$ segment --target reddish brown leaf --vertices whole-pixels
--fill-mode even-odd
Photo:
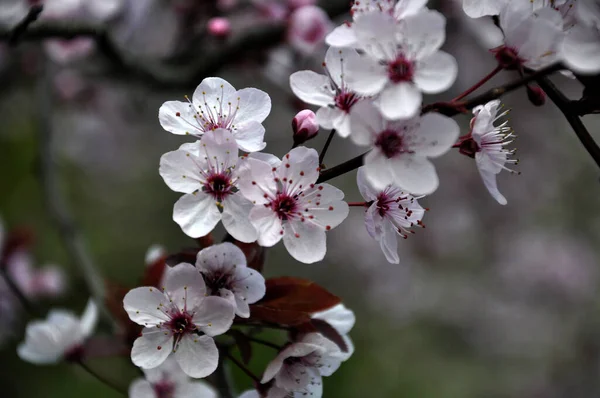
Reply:
[[[200,250],[199,248],[187,248],[182,250],[178,253],[174,254],[168,256],[165,261],[167,266],[173,267],[181,263],[186,263],[195,264],[197,255]]]
[[[248,364],[251,359],[252,355],[252,346],[250,341],[246,335],[238,330],[232,329],[227,332],[228,336],[229,335],[234,339],[237,346],[240,352],[241,357],[244,364]]]
[[[140,286],[151,286],[160,287],[159,285],[165,272],[167,256],[162,256],[153,262],[147,265]]]
[[[256,321],[261,321],[286,326],[294,326],[311,322],[311,314],[330,308],[342,301],[339,298],[315,283],[309,280],[290,277],[279,277],[266,280],[266,293],[262,300],[251,306],[251,320]]]
[[[264,265],[266,258],[266,254],[267,250],[256,242],[248,243],[241,242],[235,239],[229,234],[225,237],[224,241],[233,243],[241,249],[244,253],[246,257],[247,261],[247,266],[258,271],[262,273]]]
[[[214,244],[214,240],[212,234],[210,233],[206,235],[195,239],[201,249],[211,246]]]

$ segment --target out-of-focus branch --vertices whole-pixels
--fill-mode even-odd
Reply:
[[[223,348],[219,350],[219,364],[212,377],[215,388],[218,390],[220,397],[225,398],[234,398],[233,383],[229,370],[225,361],[225,357],[229,357],[228,348]]]
[[[35,5],[30,8],[28,12],[21,22],[20,22],[9,32],[8,39],[9,44],[15,45],[23,34],[27,31],[30,25],[37,20],[43,9],[43,5]]]
[[[578,138],[597,165],[600,167],[600,148],[588,131],[578,115],[578,110],[573,106],[574,102],[571,101],[546,77],[537,78],[537,82],[542,89],[555,104],[563,114],[573,129]]]
[[[71,260],[79,269],[86,282],[91,295],[107,320],[112,321],[104,302],[105,294],[104,283],[87,249],[81,232],[77,227],[61,191],[52,149],[53,138],[51,121],[52,109],[52,102],[50,84],[47,69],[39,80],[37,109],[38,113],[38,174],[41,185],[46,207],[58,230],[66,250]]]

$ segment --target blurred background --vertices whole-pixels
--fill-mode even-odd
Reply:
[[[600,179],[600,174],[553,103],[534,108],[522,89],[503,98],[516,134],[521,176],[501,173],[498,185],[509,205],[498,206],[483,185],[473,160],[454,151],[435,161],[441,182],[438,191],[420,202],[431,210],[425,216],[426,228],[400,243],[400,265],[389,264],[364,227],[364,209],[353,207],[346,222],[328,234],[328,252],[324,262],[307,266],[293,261],[281,244],[268,251],[265,276],[289,275],[310,278],[340,296],[358,318],[351,335],[356,345],[355,355],[323,383],[325,397],[463,398],[480,397],[553,398],[557,397],[600,397]],[[160,155],[178,147],[186,139],[163,131],[158,122],[158,107],[164,102],[190,95],[204,76],[221,76],[238,88],[256,87],[270,94],[274,106],[265,123],[267,152],[282,156],[292,144],[291,119],[303,107],[289,90],[288,75],[299,69],[319,70],[325,50],[322,35],[347,18],[348,0],[329,0],[320,5],[333,19],[293,14],[314,1],[266,1],[82,0],[78,6],[52,6],[39,23],[65,22],[98,26],[107,32],[100,40],[24,40],[13,47],[5,43],[0,46],[0,214],[6,230],[27,227],[34,238],[27,255],[34,267],[56,264],[50,297],[36,300],[41,309],[60,306],[81,312],[89,295],[80,271],[71,261],[46,206],[47,198],[40,179],[40,131],[51,131],[58,188],[84,237],[85,243],[104,278],[124,286],[135,287],[145,267],[144,256],[150,246],[157,243],[172,252],[194,244],[171,219],[173,205],[180,195],[168,189],[157,172]],[[120,396],[73,365],[35,366],[19,361],[15,351],[28,318],[4,285],[0,287],[1,397],[115,397]],[[496,39],[482,22],[465,19],[458,1],[428,2],[448,17],[446,49],[459,62],[459,77],[451,90],[425,102],[451,99],[496,67],[487,50]],[[92,360],[94,368],[125,389],[137,373],[127,357]],[[363,150],[336,136],[325,162],[330,167],[359,154]],[[0,1],[0,17],[4,33],[27,11],[26,1]],[[344,190],[347,201],[361,201],[353,172],[329,182]],[[582,96],[578,82],[557,74],[552,80],[573,99]],[[274,353],[258,349],[249,367],[260,374]],[[587,116],[583,119],[596,140],[600,140],[598,117]],[[517,78],[514,74],[503,72],[485,87],[490,88]],[[250,381],[234,369],[238,392],[250,387]],[[320,149],[328,133],[324,131],[307,145]],[[469,116],[456,118],[467,133]],[[227,16],[227,24],[210,19],[216,16]],[[224,230],[214,231],[218,240]]]

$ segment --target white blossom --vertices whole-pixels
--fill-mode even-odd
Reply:
[[[354,105],[361,100],[361,96],[350,90],[345,80],[345,66],[349,62],[360,62],[360,57],[355,50],[330,47],[326,53],[324,66],[326,71],[326,76],[307,70],[293,73],[290,77],[290,85],[294,94],[303,101],[320,107],[316,114],[318,123],[325,129],[335,129],[340,136],[347,137],[351,134],[350,113]]]
[[[213,230],[218,222],[222,221],[225,228],[233,237],[243,242],[251,242],[256,240],[258,233],[247,218],[253,205],[237,191],[238,177],[236,166],[238,159],[238,149],[233,135],[227,130],[220,128],[202,136],[199,141],[182,145],[178,150],[166,154],[161,157],[159,172],[169,187],[175,191],[186,193],[174,204],[173,218],[187,235],[196,238],[206,235]]]
[[[370,204],[365,214],[365,226],[370,236],[378,242],[388,262],[396,264],[400,262],[397,250],[398,246],[397,239],[398,235],[406,239],[409,233],[413,233],[412,226],[423,226],[422,221],[425,211],[420,205],[415,197],[392,185],[388,185],[383,189],[376,189],[365,176],[365,167],[360,167],[357,174],[357,184],[363,198]]]
[[[354,23],[354,30],[359,46],[367,55],[347,64],[347,81],[349,88],[362,95],[380,95],[376,100],[376,105],[387,119],[401,119],[413,117],[419,112],[422,102],[422,93],[431,94],[447,90],[453,83],[457,74],[457,62],[451,55],[439,50],[445,39],[445,17],[436,11],[426,10],[403,20],[403,24],[397,24],[394,19],[382,13],[371,13],[363,16]]]
[[[436,113],[428,113],[408,120],[390,121],[385,119],[372,104],[363,101],[352,114],[353,132],[351,137],[357,145],[372,146],[372,150],[365,156],[365,176],[376,189],[383,190],[389,185],[394,185],[409,193],[416,194],[429,194],[436,190],[439,183],[435,167],[428,159],[438,157],[447,152],[457,140],[459,133],[459,126],[453,119]]]
[[[600,71],[600,4],[591,0],[579,0],[576,6],[576,11],[571,13],[577,22],[568,31],[561,49],[563,59],[568,67],[581,74],[592,74]]]
[[[62,359],[71,356],[76,358],[86,339],[92,334],[98,319],[98,308],[90,299],[80,319],[69,310],[51,310],[46,320],[36,320],[29,323],[26,328],[25,341],[18,346],[17,353],[22,360],[40,365],[57,363]]]
[[[509,2],[511,0],[462,0],[464,12],[471,18],[478,18],[484,16],[498,15],[502,10]]]
[[[347,347],[346,353],[340,350],[337,354],[342,361],[345,361],[353,355],[354,351],[354,345],[348,334],[354,326],[356,319],[353,311],[347,308],[344,304],[341,303],[331,308],[314,314],[310,318],[324,320],[337,331],[344,341]]]
[[[139,287],[128,292],[123,301],[125,309],[132,321],[144,326],[142,334],[134,343],[131,354],[132,362],[145,370],[155,368],[162,364],[172,353],[186,375],[196,378],[206,377],[215,371],[218,364],[218,351],[213,337],[226,332],[232,324],[234,316],[234,307],[228,300],[215,296],[206,297],[207,293],[204,281],[198,270],[191,264],[181,263],[168,272],[162,291],[153,287]]]
[[[348,215],[348,205],[342,200],[344,196],[342,191],[328,184],[315,184],[320,174],[318,155],[315,150],[304,147],[296,147],[284,156],[283,162],[272,155],[261,155],[261,160],[251,157],[246,158],[240,169],[238,186],[243,195],[254,203],[255,207],[250,211],[250,220],[258,231],[259,236],[257,242],[262,246],[272,247],[282,239],[287,250],[296,260],[306,263],[312,263],[322,260],[326,253],[326,239],[325,232],[339,225]]]
[[[129,388],[129,398],[217,398],[218,395],[214,388],[203,381],[191,381],[174,359],[170,358],[154,369],[143,369],[145,378],[139,378],[133,381]]]
[[[211,246],[200,251],[197,256],[196,266],[202,274],[207,287],[207,293],[211,295],[218,295],[232,301],[237,315],[244,318],[248,318],[250,314],[249,304],[255,303],[265,295],[266,290],[264,277],[257,271],[247,267],[246,258],[242,250],[232,243],[227,242]]]
[[[236,91],[234,87],[222,78],[210,77],[204,79],[196,89],[191,100],[186,97],[187,102],[173,101],[165,102],[159,110],[159,121],[165,130],[178,135],[191,135],[199,137],[206,133],[222,128],[232,132],[240,149],[247,152],[261,151],[267,144],[263,142],[265,130],[261,123],[266,119],[271,109],[271,100],[267,93],[255,88],[246,88]]]

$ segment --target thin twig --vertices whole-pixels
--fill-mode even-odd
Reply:
[[[0,274],[4,279],[6,283],[11,291],[16,297],[26,311],[28,312],[30,316],[36,317],[40,317],[41,315],[40,311],[37,308],[26,296],[21,290],[14,280],[13,281],[7,269],[6,264],[0,264]]]
[[[34,5],[30,7],[28,12],[22,21],[21,21],[8,32],[8,37],[7,37],[9,45],[13,46],[17,44],[22,35],[27,31],[31,24],[35,22],[38,18],[43,10],[43,5]]]
[[[502,66],[499,65],[487,75],[484,77],[478,82],[458,96],[454,98],[451,102],[455,102],[460,100],[467,96],[475,91],[488,81],[503,69]]]
[[[329,135],[319,156],[319,165],[323,164],[326,153],[327,152],[329,147],[336,132],[336,130],[332,129]]]
[[[246,334],[246,338],[250,341],[269,347],[279,351],[283,348],[283,347],[271,342],[255,337],[247,335]]]
[[[84,361],[80,360],[75,362],[83,369],[92,376],[102,383],[106,385],[115,391],[122,395],[127,396],[127,392],[117,386],[112,382],[107,379],[88,366]]]
[[[358,168],[363,165],[363,157],[367,154],[365,153],[358,156],[336,166],[327,169],[322,172],[321,173],[316,183],[321,183],[329,180],[336,177]]]
[[[53,133],[51,124],[52,106],[51,90],[49,86],[49,71],[46,70],[40,81],[38,89],[38,152],[39,166],[38,174],[46,207],[58,230],[66,251],[74,265],[78,267],[85,280],[92,297],[106,319],[113,322],[104,302],[105,294],[104,282],[86,247],[82,233],[77,227],[67,205],[60,188],[60,184],[52,151],[53,143]]]
[[[224,353],[229,360],[230,360],[237,366],[249,377],[256,383],[260,383],[260,379],[249,369],[241,362],[228,352]]]
[[[537,79],[538,84],[555,104],[563,114],[573,129],[578,138],[597,165],[600,167],[600,148],[588,131],[578,115],[578,111],[571,106],[572,102],[546,77],[542,77]]]

